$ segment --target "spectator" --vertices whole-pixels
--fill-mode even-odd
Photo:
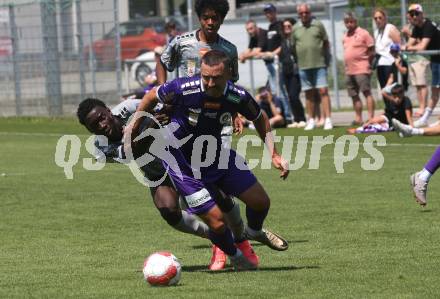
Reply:
[[[324,126],[324,130],[332,129],[330,98],[328,92],[326,54],[329,53],[329,43],[327,34],[325,29],[321,22],[312,18],[309,4],[301,4],[297,6],[297,11],[301,22],[297,22],[293,28],[293,32],[292,36],[298,58],[299,69],[299,73],[301,81],[302,90],[305,91],[307,113],[309,117],[305,130],[311,130],[315,128],[315,115],[314,90],[318,88],[320,95],[323,108]]]
[[[371,73],[370,64],[374,56],[374,41],[371,35],[364,29],[358,26],[356,17],[353,12],[347,12],[344,16],[344,21],[347,31],[343,37],[344,56],[346,79],[346,84],[349,96],[352,98],[355,115],[355,119],[352,124],[355,125],[360,125],[363,123],[362,116],[362,103],[358,94],[362,92],[367,101],[368,117],[371,120],[374,116],[375,103],[371,91]]]
[[[292,123],[292,115],[288,99],[287,91],[282,81],[283,80],[279,80],[277,89],[276,74],[276,69],[275,64],[273,59],[275,55],[279,55],[281,51],[281,45],[283,28],[282,21],[277,20],[277,16],[276,7],[272,4],[266,4],[264,7],[264,13],[266,17],[270,24],[267,31],[267,48],[266,52],[263,52],[259,55],[266,60],[266,66],[268,70],[268,79],[270,88],[272,93],[278,96],[283,106],[284,113],[287,123]]]
[[[300,100],[300,92],[301,88],[298,70],[296,54],[291,40],[292,28],[296,21],[294,18],[288,18],[283,21],[283,39],[282,39],[280,56],[281,74],[280,78],[287,91],[294,122],[288,125],[289,128],[302,128],[306,125],[303,105]]]
[[[385,108],[384,113],[369,120],[361,127],[353,129],[349,129],[348,132],[353,133],[369,133],[384,132],[392,130],[396,119],[400,123],[412,125],[413,124],[412,117],[412,106],[411,102],[408,97],[404,96],[404,89],[402,85],[396,84],[391,90],[390,104]]]
[[[265,52],[267,47],[267,31],[257,26],[256,22],[253,20],[248,20],[245,26],[250,38],[248,48],[239,55],[239,59],[242,64],[248,59],[259,56],[261,52]]]
[[[390,53],[390,47],[392,43],[401,44],[400,34],[399,30],[393,25],[387,22],[387,14],[385,10],[381,8],[376,8],[374,12],[374,20],[377,27],[374,32],[375,44],[375,50],[376,54],[374,66],[377,67],[377,76],[381,89],[385,87],[387,81],[391,70],[391,65],[393,64],[394,60]]]
[[[272,128],[285,127],[286,123],[283,114],[283,110],[282,105],[279,98],[273,96],[271,92],[265,87],[261,87],[258,89],[258,93],[255,98],[255,99],[263,111],[267,114],[270,124]]]
[[[408,56],[409,70],[409,77],[411,85],[415,86],[417,92],[417,96],[419,104],[419,108],[415,115],[419,117],[423,115],[426,107],[428,92],[426,76],[426,72],[430,62],[430,60],[421,55],[413,54]],[[408,24],[403,27],[401,31],[407,42],[411,36],[414,26],[410,24]],[[410,17],[408,12],[407,17],[409,21]],[[417,42],[421,41],[419,38]]]
[[[411,51],[436,50],[440,50],[440,30],[434,22],[424,17],[422,6],[419,4],[411,4],[408,11],[410,18],[410,22],[414,27],[411,36],[405,49]],[[431,89],[431,99],[421,118],[417,120],[414,124],[417,127],[422,127],[427,125],[428,118],[430,117],[439,99],[440,87],[440,55],[432,55],[431,58],[432,84]]]
[[[170,21],[166,23],[164,28],[167,35],[167,44],[169,44],[178,34],[176,24],[174,21]]]
[[[405,61],[400,54],[400,44],[392,44],[390,47],[390,52],[395,60],[391,66],[391,70],[386,85],[382,91],[382,94],[385,100],[386,106],[392,98],[391,93],[391,89],[397,84],[402,85],[405,92],[408,88],[408,65],[406,61]]]

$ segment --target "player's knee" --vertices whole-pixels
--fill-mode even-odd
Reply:
[[[182,218],[182,214],[180,210],[177,210],[171,209],[167,207],[162,207],[164,208],[158,208],[159,212],[160,212],[161,216],[169,225],[174,227],[176,225],[180,222]]]
[[[223,233],[224,233],[226,226],[224,222],[219,220],[217,221],[212,221],[209,224],[210,229],[216,233],[220,234]]]

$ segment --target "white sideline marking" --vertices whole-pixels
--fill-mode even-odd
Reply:
[[[55,133],[42,133],[36,132],[38,133],[18,132],[10,132],[0,131],[0,135],[25,136],[40,136],[59,137],[64,135],[65,134]],[[436,147],[440,146],[440,142],[439,144],[423,143],[412,143],[408,144],[404,143],[387,143],[386,146],[407,147]],[[80,137],[86,137],[91,136],[87,134],[73,134]],[[308,140],[308,144],[312,143],[312,140]],[[296,142],[298,141],[294,140],[294,144],[298,143]],[[369,143],[364,143],[360,142],[360,143],[365,144],[371,144]],[[322,142],[317,142],[315,143],[319,144]],[[408,139],[406,138],[401,138],[404,139]]]

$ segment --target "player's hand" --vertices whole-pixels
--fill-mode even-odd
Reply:
[[[235,114],[233,117],[233,131],[235,134],[236,135],[241,135],[243,133],[243,129],[244,129],[243,123],[238,114]]]
[[[274,164],[275,168],[279,169],[281,171],[280,178],[282,178],[284,180],[288,177],[289,173],[288,164],[279,154],[275,154],[272,158],[272,163]]]
[[[161,113],[156,113],[154,116],[158,122],[162,125],[166,125],[169,124],[170,120],[169,116],[167,114]]]

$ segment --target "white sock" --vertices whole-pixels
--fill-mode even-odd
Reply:
[[[422,180],[426,182],[430,182],[429,181],[432,175],[429,171],[424,168],[423,170],[419,172],[418,177]]]
[[[191,234],[202,237],[207,239],[209,238],[208,234],[209,230],[209,228],[204,222],[200,221],[197,217],[182,210],[182,218],[180,222],[176,225],[172,227],[182,232]]]
[[[424,135],[424,129],[420,128],[412,128],[411,131],[411,135]]]
[[[230,228],[234,236],[235,240],[239,240],[243,239],[244,228],[244,224],[240,214],[240,209],[239,205],[236,201],[232,199],[234,203],[234,207],[228,212],[223,214],[228,227]]]
[[[432,109],[428,107],[429,108],[426,108],[424,113],[422,117],[420,119],[424,121],[422,122],[426,122],[431,115],[432,113]]]
[[[331,118],[327,117],[326,119],[325,117],[325,121],[326,123],[330,122],[331,124]]]

